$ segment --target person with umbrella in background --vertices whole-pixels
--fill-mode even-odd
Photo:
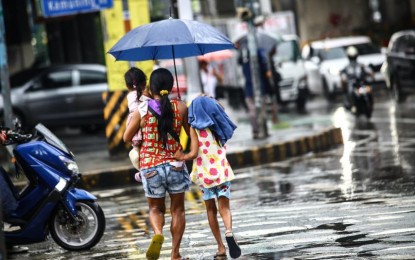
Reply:
[[[252,134],[254,140],[259,138],[259,127],[257,120],[257,112],[255,104],[255,98],[261,98],[261,104],[271,104],[270,108],[272,116],[272,123],[278,124],[277,105],[276,101],[274,98],[275,91],[274,90],[274,81],[272,77],[272,69],[270,61],[270,57],[275,53],[278,40],[272,36],[258,29],[263,25],[263,18],[256,20],[254,24],[256,29],[257,47],[257,52],[258,70],[260,90],[260,97],[255,97],[253,77],[251,69],[251,57],[248,45],[248,39],[247,35],[237,38],[235,45],[236,45],[239,51],[238,63],[241,65],[245,81],[244,87],[245,101],[252,127]],[[265,133],[266,137],[269,133]]]
[[[221,82],[222,78],[221,76],[215,68],[207,61],[203,59],[199,61],[200,74],[203,91],[204,94],[211,97],[216,98],[216,89],[217,85]]]
[[[146,255],[148,259],[159,259],[161,248],[164,241],[163,230],[166,210],[165,201],[166,192],[169,193],[171,202],[170,207],[171,219],[172,217],[170,229],[172,237],[172,244],[171,259],[182,259],[179,251],[182,238],[185,228],[185,218],[184,195],[189,188],[190,184],[190,179],[187,169],[182,161],[177,161],[174,157],[175,152],[182,148],[178,137],[182,126],[188,134],[189,132],[189,126],[187,122],[187,107],[184,102],[177,100],[170,100],[169,95],[173,87],[174,79],[170,71],[164,68],[160,68],[153,71],[150,77],[150,89],[153,96],[153,100],[148,101],[148,109],[147,114],[142,117],[138,111],[133,113],[131,121],[127,127],[123,137],[125,142],[130,142],[135,134],[141,129],[142,133],[142,142],[140,152],[140,170],[143,187],[148,202],[150,223],[154,233],[152,240],[147,250]]]

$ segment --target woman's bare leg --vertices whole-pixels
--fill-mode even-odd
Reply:
[[[180,193],[178,194],[170,194],[171,202],[171,214],[172,218],[170,230],[172,235],[172,246],[171,259],[181,259],[180,252],[180,246],[182,238],[184,233],[185,227],[185,214],[184,199],[185,193]]]
[[[162,234],[163,229],[165,222],[165,210],[166,212],[165,203],[165,198],[147,198],[149,207],[149,220],[153,230],[155,234]]]

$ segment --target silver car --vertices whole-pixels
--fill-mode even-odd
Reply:
[[[23,71],[11,76],[10,80],[11,90],[11,97],[14,116],[20,121],[24,127],[30,128],[40,122],[50,127],[61,126],[71,126],[82,127],[83,130],[89,131],[97,129],[97,127],[104,125],[103,111],[104,105],[102,94],[108,90],[106,70],[105,66],[97,64],[72,64],[32,69]],[[3,102],[0,102],[2,108]]]

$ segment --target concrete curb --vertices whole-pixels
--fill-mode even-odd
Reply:
[[[263,146],[256,146],[244,151],[236,152],[227,154],[227,158],[233,169],[237,169],[285,160],[294,157],[303,155],[310,152],[320,152],[328,150],[337,146],[343,144],[342,132],[340,128],[331,127],[323,130],[315,134],[284,142],[280,142]],[[123,167],[116,169],[109,169],[108,171],[98,172],[83,175],[81,181],[80,186],[88,190],[111,188],[138,184],[134,179],[135,169],[131,167]],[[191,170],[191,163],[187,165]]]

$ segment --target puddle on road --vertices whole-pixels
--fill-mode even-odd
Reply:
[[[367,234],[355,234],[359,232],[360,231],[346,231],[347,227],[352,226],[354,225],[352,224],[346,224],[341,222],[338,222],[334,223],[329,223],[320,225],[314,228],[315,229],[330,229],[336,231],[336,234],[342,235],[346,235],[339,238],[335,239],[335,242],[339,243],[341,247],[358,247],[371,244],[380,243],[383,241],[376,239],[367,239]]]
[[[393,164],[391,160],[387,164],[379,162],[380,157],[384,157],[383,152],[374,152],[378,158],[370,158],[371,154],[358,152],[350,154],[348,164],[350,168],[344,168],[345,164],[337,158],[344,156],[342,147],[329,152],[281,163],[276,163],[243,172],[238,179],[234,181],[238,185],[238,189],[250,190],[254,184],[256,193],[253,197],[260,205],[269,205],[295,201],[319,201],[324,200],[328,203],[356,202],[360,201],[365,204],[386,204],[381,195],[377,200],[371,193],[414,194],[415,177],[408,169],[412,167]]]
[[[348,226],[352,226],[354,224],[346,224],[339,222],[337,223],[333,223],[323,224],[316,227],[315,229],[331,229],[337,231],[344,231]]]
[[[346,247],[359,247],[365,245],[373,244],[382,242],[381,240],[373,239],[366,239],[367,235],[368,234],[357,234],[357,235],[342,237],[335,240],[336,242],[340,243],[341,246]]]

